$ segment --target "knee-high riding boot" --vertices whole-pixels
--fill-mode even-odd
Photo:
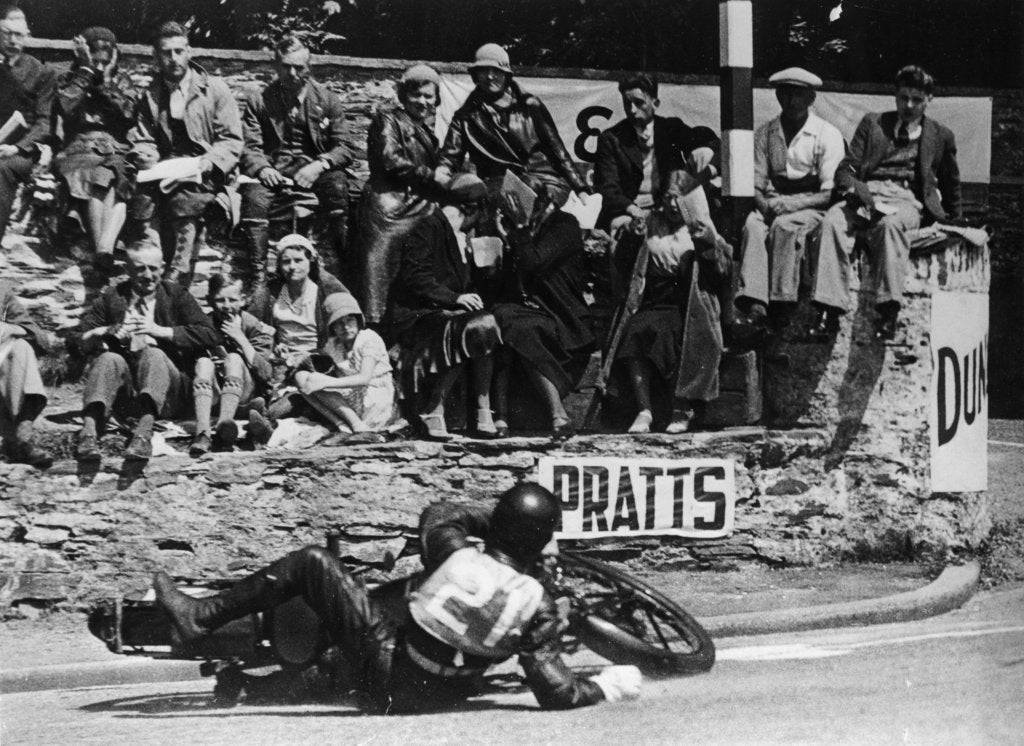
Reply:
[[[262,220],[244,220],[243,225],[243,231],[246,239],[248,267],[253,289],[258,288],[266,283],[267,271],[267,258],[269,250],[269,222]]]

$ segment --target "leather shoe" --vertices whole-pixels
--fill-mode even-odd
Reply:
[[[890,342],[894,340],[896,336],[899,305],[895,303],[886,303],[878,306],[877,311],[879,315],[875,330],[875,336],[879,341]]]
[[[75,453],[76,460],[85,462],[96,461],[100,461],[102,456],[100,450],[97,436],[83,433],[79,435]]]
[[[189,455],[192,457],[199,457],[207,453],[211,450],[212,445],[210,436],[207,433],[203,432],[195,435],[189,447]]]
[[[249,418],[247,431],[254,444],[261,445],[266,444],[270,439],[274,431],[274,424],[261,412],[251,409],[249,413]]]
[[[839,329],[839,314],[835,311],[831,309],[818,309],[815,313],[815,318],[807,332],[808,341],[826,343],[832,340],[837,336]]]
[[[228,421],[219,422],[216,426],[212,443],[213,450],[231,452],[238,437],[238,428],[234,420],[226,420]]]
[[[53,458],[50,453],[33,443],[29,442],[15,442],[9,450],[8,455],[9,459],[13,462],[26,464],[38,469],[43,470],[49,468],[53,462]]]
[[[148,432],[139,432],[134,434],[125,452],[125,459],[131,461],[148,461],[152,456],[152,449],[151,434]]]
[[[499,418],[494,421],[495,429],[494,439],[504,439],[510,437],[510,429],[507,423],[504,419]]]
[[[554,442],[564,442],[572,438],[576,433],[573,425],[569,420],[563,423],[553,425],[551,433],[551,437]]]

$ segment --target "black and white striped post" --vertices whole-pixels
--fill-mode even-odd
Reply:
[[[737,247],[745,217],[753,207],[754,185],[754,157],[752,79],[753,52],[751,0],[719,0],[720,71],[720,112],[722,135],[722,178],[726,225],[722,226],[727,239]]]

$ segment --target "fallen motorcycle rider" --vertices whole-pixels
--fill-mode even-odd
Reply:
[[[386,612],[368,596],[364,587],[329,550],[312,546],[292,552],[218,595],[195,599],[178,590],[169,576],[160,572],[153,578],[157,601],[171,621],[174,645],[188,645],[231,620],[273,608],[298,596],[316,612],[354,677],[354,687],[367,693],[370,707],[380,712],[395,713],[445,709],[480,693],[484,673],[492,665],[517,655],[528,685],[543,709],[566,709],[639,697],[641,674],[635,666],[609,666],[593,677],[578,676],[563,662],[560,650],[560,619],[554,600],[537,580],[527,574],[551,539],[561,509],[555,496],[536,483],[520,483],[502,494],[494,510],[442,503],[429,506],[420,517],[420,538],[426,577],[399,612]],[[471,535],[485,541],[482,550],[470,541]]]

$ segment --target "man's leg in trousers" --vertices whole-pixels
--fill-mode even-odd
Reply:
[[[13,204],[18,188],[29,179],[33,166],[33,160],[20,155],[14,155],[4,158],[0,158],[0,240],[4,236],[9,222]]]
[[[332,553],[322,547],[307,547],[290,553],[216,596],[196,599],[179,592],[166,574],[160,573],[153,579],[157,599],[171,617],[180,644],[184,644],[218,628],[231,620],[278,606],[299,595],[318,614],[334,643],[340,646],[346,658],[352,662],[356,671],[366,672],[369,656],[374,656],[388,633],[387,624],[372,608],[364,586],[354,578]]]
[[[321,209],[327,212],[329,237],[333,256],[324,257],[326,270],[337,277],[349,277],[356,269],[352,257],[348,256],[347,245],[348,192],[346,175],[340,170],[331,170],[322,174],[312,187],[320,203]]]
[[[867,241],[872,259],[872,270],[876,291],[876,305],[890,302],[901,303],[906,272],[909,256],[910,241],[906,233],[920,226],[921,214],[914,205],[908,202],[901,202],[896,213],[882,217],[867,233]]]
[[[10,447],[13,442],[28,442],[32,440],[34,422],[47,403],[46,392],[41,379],[34,350],[26,340],[17,338],[0,344],[0,355],[5,347],[9,348],[5,357],[0,363],[0,435],[4,440],[5,447]]]
[[[83,431],[95,436],[102,430],[102,426],[112,410],[115,402],[122,391],[131,389],[132,383],[130,369],[125,357],[113,352],[104,352],[94,359],[87,371],[83,394],[83,411],[85,415],[83,422]]]
[[[828,210],[823,217],[819,239],[815,248],[816,258],[811,300],[815,302],[846,312],[850,306],[849,280],[850,272],[850,259],[855,243],[855,211],[844,203],[838,203]]]
[[[246,264],[244,268],[245,276],[250,279],[253,288],[265,285],[267,274],[267,258],[270,240],[268,215],[273,199],[273,191],[261,184],[247,184],[241,188],[241,199],[240,222],[246,245]]]
[[[192,276],[195,260],[198,227],[196,218],[177,218],[171,221],[171,230],[173,238],[173,254],[164,272],[165,278],[187,288],[191,286]]]
[[[754,211],[747,216],[742,233],[742,252],[739,270],[739,284],[736,304],[743,310],[743,303],[758,302],[767,306],[769,298],[769,261],[767,245],[768,227],[760,212]]]
[[[770,247],[771,261],[770,300],[780,302],[798,302],[801,265],[808,235],[821,223],[824,212],[820,210],[806,209],[776,217],[769,232],[768,243]]]

